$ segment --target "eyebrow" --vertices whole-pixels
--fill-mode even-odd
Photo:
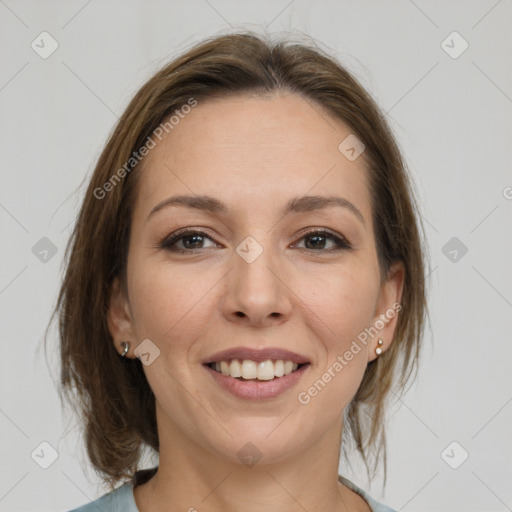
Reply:
[[[296,213],[311,212],[335,206],[345,208],[349,210],[365,225],[365,221],[364,217],[360,211],[355,205],[345,198],[336,196],[322,196],[314,195],[293,198],[287,203],[282,212],[283,216],[292,213]],[[152,215],[166,207],[174,206],[200,210],[216,214],[226,213],[228,209],[224,203],[212,197],[204,195],[200,196],[194,196],[180,195],[168,198],[158,203],[151,211],[146,219],[146,223]]]

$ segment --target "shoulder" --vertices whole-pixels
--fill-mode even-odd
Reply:
[[[363,490],[349,480],[339,475],[339,481],[361,496],[368,504],[370,507],[372,512],[396,512],[395,510],[383,504],[376,501]]]
[[[103,512],[138,512],[133,496],[133,485],[131,482],[127,482],[120,487],[111,491],[92,502],[85,504],[68,512],[98,512],[99,509]]]
[[[139,470],[135,474],[133,478],[117,488],[95,500],[72,510],[68,512],[139,512],[136,505],[133,490],[134,486],[143,484],[156,474],[158,466],[152,468]]]

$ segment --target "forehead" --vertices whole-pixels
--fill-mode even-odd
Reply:
[[[267,210],[271,199],[278,208],[290,197],[309,195],[329,195],[338,194],[358,204],[365,217],[369,216],[369,195],[366,183],[364,154],[352,162],[337,148],[352,133],[348,127],[330,116],[318,105],[295,94],[280,94],[266,97],[240,96],[199,102],[144,159],[138,194],[137,207],[144,216],[159,202],[174,194],[202,195],[206,194],[217,197],[239,211],[245,207],[253,210],[264,204]]]

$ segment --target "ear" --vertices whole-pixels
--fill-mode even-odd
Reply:
[[[125,357],[129,357],[133,358],[133,352],[135,348],[135,343],[136,337],[129,302],[121,285],[120,279],[117,276],[112,283],[109,300],[109,305],[107,315],[107,319],[108,327],[114,342],[117,351],[121,354],[124,349],[122,342],[126,341],[130,342],[130,349]]]
[[[377,355],[375,351],[379,337],[383,341],[382,352],[386,351],[392,343],[397,323],[399,311],[402,309],[400,302],[402,296],[405,274],[405,269],[402,262],[396,262],[390,266],[387,278],[382,284],[379,293],[374,316],[372,320],[371,327],[378,332],[372,339],[368,353],[368,362],[376,359]]]

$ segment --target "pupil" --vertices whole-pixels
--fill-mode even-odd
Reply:
[[[308,237],[308,240],[314,240],[318,241],[320,239],[324,239],[324,243],[323,244],[321,243],[318,245],[313,244],[313,248],[319,248],[317,247],[323,248],[323,247],[325,244],[325,237],[322,235],[314,235],[316,236],[312,236]]]
[[[198,240],[200,245],[202,237],[201,235],[191,235],[186,237],[183,240],[184,246],[187,248],[198,248],[191,244],[187,242],[191,239],[195,239],[197,243]]]

